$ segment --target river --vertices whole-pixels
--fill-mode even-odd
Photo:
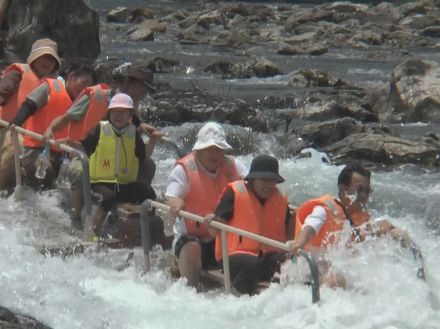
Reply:
[[[389,238],[373,239],[348,250],[341,246],[332,251],[330,258],[336,268],[343,272],[348,282],[348,290],[321,288],[321,304],[312,305],[310,288],[301,284],[291,284],[285,287],[274,285],[257,296],[229,296],[217,291],[201,294],[186,286],[183,280],[171,279],[163,265],[166,254],[160,250],[154,250],[153,270],[144,276],[141,266],[141,250],[137,247],[134,259],[126,269],[119,271],[118,267],[125,263],[129,251],[88,249],[85,254],[64,258],[43,256],[35,246],[59,244],[77,240],[69,231],[69,218],[60,206],[57,194],[48,192],[34,195],[27,200],[18,202],[12,196],[0,199],[0,305],[34,317],[55,329],[109,329],[188,328],[197,329],[220,328],[325,328],[396,329],[417,328],[440,329],[440,313],[432,307],[432,294],[440,296],[440,266],[439,262],[440,236],[440,173],[427,171],[416,166],[403,166],[396,168],[373,172],[371,206],[374,216],[386,218],[398,227],[406,229],[422,251],[426,265],[427,282],[415,278],[417,267],[409,251],[401,248],[397,242]],[[309,198],[330,192],[336,193],[336,178],[342,167],[324,163],[321,159],[324,155],[312,150],[312,157],[299,159],[280,159],[281,173],[287,181],[279,186],[288,194],[290,202],[297,205]],[[391,70],[400,59],[400,54],[378,61],[366,60],[365,53],[348,50],[332,50],[329,54],[313,59],[302,57],[292,62],[279,58],[292,71],[305,63],[319,65],[342,76],[373,85],[385,84]],[[201,56],[221,56],[208,48],[190,49],[168,42],[131,44],[129,49],[104,30],[102,39],[103,59],[110,54],[126,54],[127,60],[171,48],[182,50],[177,56],[188,61],[186,65],[193,65],[191,59]],[[286,77],[268,79],[232,80],[233,91],[244,98],[255,99],[255,85],[261,85],[257,93],[284,92]],[[153,156],[158,167],[153,187],[160,193],[165,191],[167,176],[175,161],[174,155],[163,145],[158,145]],[[173,6],[175,2],[93,0],[100,13],[119,5]],[[277,148],[270,135],[248,133],[260,152],[270,153]],[[166,128],[171,137],[179,140],[192,125]],[[178,86],[185,85],[191,77],[183,76],[159,76],[158,79],[171,80]],[[196,77],[215,90],[222,82],[202,75]],[[240,154],[239,158],[249,167],[253,154]],[[432,52],[418,49],[422,57],[430,57]],[[179,6],[189,6],[182,1]]]

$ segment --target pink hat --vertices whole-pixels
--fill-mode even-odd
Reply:
[[[111,98],[111,100],[108,109],[121,108],[132,109],[134,108],[134,104],[132,98],[128,95],[123,93],[119,93],[115,95]]]

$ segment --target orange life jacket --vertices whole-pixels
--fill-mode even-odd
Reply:
[[[370,217],[370,216],[369,212],[365,211],[361,211],[363,212],[358,212],[354,214],[352,214],[350,220],[351,218],[350,224],[354,227],[358,227],[369,221]]]
[[[89,95],[89,105],[81,120],[77,122],[73,121],[68,124],[68,138],[77,141],[83,140],[93,128],[97,126],[107,113],[109,102],[109,94],[105,91],[111,89],[111,87],[103,82],[94,86],[85,88],[81,94],[77,98],[78,101],[82,96]]]
[[[21,72],[22,77],[17,91],[11,95],[6,105],[0,107],[0,119],[10,122],[14,119],[21,105],[25,100],[27,95],[37,87],[39,83],[39,78],[34,72],[29,65],[16,63],[9,66],[3,71],[3,75],[7,74],[12,71],[17,71]]]
[[[331,195],[327,194],[319,198],[307,201],[296,210],[296,214],[295,237],[299,236],[303,226],[306,217],[312,213],[314,207],[321,206],[326,210],[326,221],[319,232],[306,244],[305,249],[317,248],[334,243],[338,240],[334,237],[336,233],[342,231],[346,218],[344,210],[335,200]]]
[[[228,184],[232,189],[234,193],[234,205],[233,216],[228,224],[236,228],[242,229],[268,238],[282,242],[286,242],[286,227],[285,222],[288,203],[287,202],[287,197],[277,189],[262,205],[256,197],[247,187],[245,181],[241,180]],[[228,254],[241,253],[245,253],[257,255],[261,252],[277,251],[276,248],[262,244],[254,240],[231,233],[227,233],[227,240]],[[216,238],[216,245],[215,252],[217,261],[222,258],[222,251],[221,240],[220,236]]]
[[[39,109],[25,121],[25,128],[39,134],[43,134],[52,121],[55,118],[64,114],[72,104],[72,100],[69,95],[64,85],[63,81],[51,78],[44,78],[41,83],[47,83],[49,87],[49,98],[47,103],[43,108]],[[25,135],[23,139],[23,146],[33,148],[44,146],[41,142],[27,135]],[[67,137],[67,127],[55,132],[55,139],[58,139]]]
[[[231,157],[225,156],[223,162],[218,169],[217,175],[214,177],[209,176],[200,166],[196,160],[196,153],[192,152],[175,163],[183,167],[188,178],[189,188],[184,200],[185,204],[185,210],[196,214],[202,216],[207,214],[213,212],[219,200],[221,194],[228,183],[240,179],[235,164],[235,160]],[[211,238],[206,226],[190,220],[185,221],[188,234],[196,236],[201,239]]]

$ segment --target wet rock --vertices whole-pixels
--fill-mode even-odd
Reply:
[[[285,43],[281,43],[278,48],[277,53],[281,55],[308,55],[317,56],[322,55],[328,52],[328,48],[324,46],[315,45],[296,47]]]
[[[330,87],[343,86],[347,84],[340,79],[336,79],[327,72],[322,71],[314,69],[304,69],[295,72],[289,79],[288,86],[293,87]]]
[[[309,147],[307,143],[300,137],[292,134],[288,135],[286,134],[279,139],[279,143],[283,146],[285,154],[284,156],[288,157],[293,155],[297,155],[304,149]]]
[[[131,10],[125,7],[118,7],[112,10],[107,13],[107,22],[111,22],[120,23],[126,22],[131,13]]]
[[[192,16],[189,16],[179,22],[178,25],[180,28],[184,28],[185,29],[191,26],[192,25],[196,24],[198,20],[198,17],[196,16],[190,15]]]
[[[348,42],[354,44],[358,42],[363,42],[369,45],[381,45],[383,42],[383,35],[379,33],[375,33],[370,31],[363,31],[355,34]]]
[[[293,32],[296,27],[301,24],[308,22],[331,21],[335,21],[334,17],[335,13],[329,10],[317,9],[313,9],[309,10],[303,10],[290,16],[286,21],[284,28],[285,32]]]
[[[149,29],[154,32],[158,32],[162,33],[166,31],[167,27],[166,23],[160,22],[156,20],[150,19],[146,19],[144,20],[135,26],[136,29],[141,29],[145,28]]]
[[[366,107],[366,105],[360,104],[360,99],[355,99],[351,102],[347,99],[343,99],[338,102],[337,98],[333,99],[319,101],[318,102],[306,104],[301,111],[295,113],[305,120],[322,121],[346,117],[350,117],[363,122],[378,122],[378,116]]]
[[[173,90],[157,93],[147,99],[143,108],[142,115],[145,120],[158,124],[165,123],[174,124],[180,124],[191,121],[196,122],[204,122],[210,120],[249,127],[253,128],[259,131],[267,131],[267,125],[264,118],[259,117],[254,109],[250,107],[248,103],[243,100],[237,99],[232,100],[224,97],[217,96],[213,96],[201,91],[185,91]]]
[[[197,24],[195,24],[189,27],[189,28],[178,35],[179,42],[182,44],[206,44],[209,42],[207,38],[202,35],[207,31],[203,27]]]
[[[31,317],[26,316],[21,314],[15,314],[8,309],[0,306],[0,328],[5,329],[52,329]]]
[[[308,42],[308,43],[312,42],[316,39],[317,35],[317,32],[315,31],[311,31],[313,32],[307,32],[297,35],[284,39],[285,42],[291,44],[291,45],[295,45],[299,43],[303,43]]]
[[[88,6],[85,1],[81,0],[76,1],[64,0],[55,1],[49,0],[41,0],[37,1],[29,0],[18,0],[10,2],[7,13],[7,19],[8,31],[6,47],[8,51],[15,52],[24,62],[33,43],[37,38],[50,37],[58,43],[59,54],[66,59],[73,58],[82,58],[94,61],[100,53],[99,30],[99,22],[97,13]]]
[[[220,10],[216,10],[216,11],[211,12],[200,16],[197,21],[197,24],[205,28],[205,29],[209,29],[209,28],[211,24],[216,25],[226,25],[226,19],[223,14]]]
[[[177,61],[173,59],[169,59],[160,57],[156,57],[150,61],[147,65],[147,66],[152,72],[157,73],[171,73],[175,67],[180,65],[181,64]]]
[[[427,27],[432,25],[436,25],[438,21],[438,17],[434,16],[429,16],[419,14],[415,15],[407,16],[399,22],[400,25],[406,27],[404,28],[409,28],[418,30],[422,30]]]
[[[176,11],[164,17],[163,16],[163,21],[169,22],[173,21],[177,21],[178,22],[182,21],[191,15],[185,10],[176,10]]]
[[[371,12],[370,17],[370,22],[375,23],[396,24],[401,18],[401,13],[398,7],[394,6],[392,3],[386,2],[381,2],[375,6]]]
[[[361,12],[365,12],[369,9],[367,5],[358,4],[354,4],[349,2],[336,2],[326,7],[329,10],[331,10],[343,13],[350,13],[352,14]]]
[[[391,88],[388,107],[390,111],[391,121],[406,122],[427,122],[440,123],[440,89],[437,87],[440,83],[440,66],[435,63],[429,63],[416,59],[409,59],[395,68],[390,81]]]
[[[417,1],[408,3],[401,6],[401,10],[402,10],[404,16],[406,16],[412,14],[426,14],[428,13],[430,9],[430,5],[429,1],[420,0],[422,1]]]
[[[394,165],[410,163],[431,166],[437,166],[439,163],[438,155],[440,151],[440,143],[429,140],[422,140],[416,141],[384,134],[361,133],[351,135],[336,143],[323,149],[337,163],[344,163],[356,160],[369,163],[379,163],[387,165]]]
[[[248,62],[244,63],[239,63],[235,64],[225,61],[221,61],[217,62],[205,67],[204,71],[217,74],[221,73],[224,78],[249,78],[254,76],[262,78],[265,77],[269,77],[281,74],[283,74],[281,70],[272,62],[262,57],[252,57]]]
[[[316,123],[309,123],[297,125],[291,128],[291,132],[301,137],[306,142],[309,147],[320,148],[331,145],[345,138],[350,135],[366,132],[373,129],[368,126],[363,124],[359,121],[352,118],[345,117],[340,119]],[[384,128],[379,128],[383,132],[387,130]]]
[[[430,37],[434,37],[436,38],[440,37],[440,25],[436,25],[434,26],[429,26],[423,29],[421,33],[422,33],[422,35]]]
[[[138,8],[131,11],[130,20],[132,22],[140,22],[143,20],[148,19],[152,19],[154,18],[154,14],[152,10],[148,8]]]
[[[250,35],[244,31],[239,29],[231,29],[233,30],[224,31],[220,32],[216,37],[212,38],[210,45],[218,47],[238,47],[244,44],[249,44],[251,40]]]
[[[127,33],[128,37],[128,40],[135,41],[154,41],[154,32],[150,29],[146,27],[138,27],[136,28],[131,30]]]

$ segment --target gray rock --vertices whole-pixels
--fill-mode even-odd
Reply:
[[[0,328],[5,329],[52,329],[31,317],[20,314],[15,314],[8,309],[0,306]]]
[[[100,53],[99,28],[99,22],[97,13],[93,10],[82,0],[75,1],[67,0],[41,0],[37,1],[29,0],[17,0],[11,2],[7,12],[7,23],[9,27],[6,46],[7,50],[17,54],[24,61],[26,59],[32,44],[37,38],[47,37],[51,38],[58,43],[60,53],[65,59],[74,58],[84,58],[94,61]]]
[[[337,163],[344,163],[349,162],[355,159],[363,162],[390,165],[406,164],[410,163],[428,166],[439,166],[439,161],[440,143],[432,139],[428,139],[416,141],[392,136],[387,134],[362,133],[351,135],[336,143],[323,149]]]
[[[147,100],[142,114],[143,118],[149,122],[158,123],[162,123],[180,124],[191,121],[198,122],[203,122],[209,120],[250,127],[262,132],[267,131],[267,125],[264,118],[258,116],[255,109],[251,108],[248,103],[243,100],[237,99],[232,100],[224,97],[210,95],[204,92],[198,91],[184,91],[173,90],[169,91],[156,93]]]
[[[146,27],[138,27],[134,29],[127,32],[128,38],[129,40],[134,41],[154,41],[154,31]]]
[[[152,19],[154,18],[154,14],[152,10],[148,8],[139,8],[132,10],[130,14],[130,21],[133,22],[140,22],[146,19]]]
[[[322,71],[314,69],[304,69],[295,72],[289,79],[288,86],[295,87],[310,87],[314,86],[319,87],[329,87],[342,86],[347,84],[340,79],[336,79],[327,72]]]
[[[422,35],[430,37],[434,37],[436,38],[440,37],[440,25],[435,25],[433,26],[429,26],[423,29],[421,33],[422,33]]]
[[[107,22],[109,22],[122,23],[127,21],[129,16],[131,15],[131,10],[125,7],[118,7],[112,10],[107,13]]]
[[[263,57],[252,57],[250,60],[244,63],[238,63],[234,64],[226,61],[221,61],[211,64],[204,68],[204,71],[217,74],[221,74],[225,78],[249,78],[254,76],[262,78],[263,77],[271,77],[276,75],[283,74],[282,72],[275,64]]]
[[[291,128],[291,131],[302,138],[306,142],[309,147],[320,148],[328,146],[340,141],[350,135],[372,131],[388,132],[386,128],[379,126],[371,126],[363,124],[359,121],[352,118],[345,117],[340,119],[316,123],[309,123],[297,125]]]
[[[292,46],[286,43],[281,43],[278,48],[277,53],[283,55],[308,55],[317,56],[322,55],[328,52],[328,48],[324,46],[316,45],[312,45],[302,46],[298,47]]]
[[[395,68],[390,81],[391,89],[389,98],[388,109],[389,112],[388,119],[392,121],[403,122],[415,122],[440,123],[440,89],[437,87],[440,83],[440,66],[435,63],[429,63],[416,59],[409,59]]]

